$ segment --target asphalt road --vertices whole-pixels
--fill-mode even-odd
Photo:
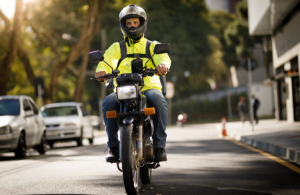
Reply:
[[[247,194],[251,195],[270,194],[300,194],[300,175],[284,166],[258,153],[220,137],[212,124],[206,125],[194,125],[181,128],[172,127],[167,129],[168,136],[167,147],[168,161],[162,163],[160,168],[153,170],[152,184],[141,186],[140,195],[188,195],[201,194],[216,195]],[[105,162],[106,137],[97,137],[93,146],[89,145],[86,139],[83,147],[77,147],[75,142],[62,143],[56,144],[54,149],[48,150],[47,155],[39,156],[37,152],[32,150],[28,152],[28,157],[24,160],[15,159],[13,153],[1,154],[0,159],[0,194],[99,194],[125,194],[122,178],[122,173],[118,171],[115,164],[109,164]],[[298,164],[292,164],[299,168]]]

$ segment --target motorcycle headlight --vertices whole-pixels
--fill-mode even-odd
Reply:
[[[117,98],[120,100],[132,99],[137,98],[137,89],[135,85],[131,85],[129,86],[121,86],[117,87],[116,92],[117,90]]]
[[[178,115],[178,120],[182,120],[183,119],[183,115],[179,114],[181,115]]]
[[[2,126],[4,127],[0,127],[0,134],[8,134],[13,133],[13,129],[9,126]]]

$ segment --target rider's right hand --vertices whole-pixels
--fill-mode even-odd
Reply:
[[[98,81],[102,82],[107,80],[107,78],[98,78],[97,77],[103,76],[107,74],[106,73],[105,71],[101,71],[99,72],[95,72],[95,79],[96,77],[97,79]]]

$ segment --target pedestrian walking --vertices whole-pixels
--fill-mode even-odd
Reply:
[[[241,96],[239,99],[238,105],[238,109],[240,116],[240,120],[244,123],[246,119],[246,118],[250,118],[248,116],[248,108],[246,103],[245,102],[245,98]]]
[[[258,122],[257,111],[260,105],[260,101],[256,98],[254,97],[256,96],[252,95],[252,100],[251,100],[253,107],[253,112],[254,118],[256,122],[257,125]]]

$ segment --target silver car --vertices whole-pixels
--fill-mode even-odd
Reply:
[[[33,99],[29,97],[24,95],[18,96],[0,96],[0,153],[9,152],[14,152],[16,157],[21,158],[26,157],[26,149],[31,148],[37,149],[40,154],[45,154],[47,149],[46,134],[46,128],[41,114],[37,108]]]
[[[43,115],[47,130],[46,136],[47,138],[47,142],[52,149],[54,142],[61,141],[75,140],[78,146],[83,146],[83,139],[87,138],[90,144],[92,144],[94,139],[92,118],[86,110],[85,106],[81,103],[77,102],[63,102],[61,103],[54,103],[45,105],[41,109]]]

